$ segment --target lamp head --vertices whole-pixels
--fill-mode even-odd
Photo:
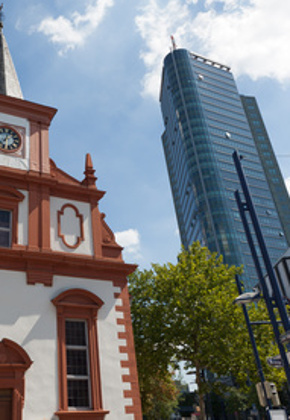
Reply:
[[[256,301],[258,301],[260,298],[261,297],[259,288],[254,288],[252,292],[247,292],[240,295],[235,299],[233,303],[242,305]]]

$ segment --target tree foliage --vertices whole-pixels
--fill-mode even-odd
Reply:
[[[173,379],[172,372],[167,370],[163,372],[157,372],[153,375],[147,375],[146,382],[142,381],[142,405],[144,413],[149,420],[167,420],[175,410],[178,404],[179,391]]]
[[[188,366],[196,369],[196,377],[202,412],[204,408],[202,403],[204,395],[210,391],[221,392],[227,388],[223,378],[232,377],[242,393],[247,394],[247,386],[249,379],[254,383],[259,381],[251,346],[242,311],[243,310],[232,303],[237,294],[235,275],[241,273],[241,269],[223,264],[222,257],[211,253],[197,242],[192,245],[188,251],[184,250],[180,253],[176,264],[152,265],[152,270],[136,271],[130,278],[131,308],[143,408],[145,414],[152,400],[150,393],[152,377],[162,382],[168,378],[168,366],[185,359]],[[277,354],[274,343],[272,332],[268,325],[255,330],[260,353],[266,373],[280,383],[283,379],[282,371],[272,371],[265,363],[266,356]],[[252,307],[251,318],[268,319],[265,308]],[[202,375],[205,370],[210,372],[215,376],[215,381],[206,381]]]

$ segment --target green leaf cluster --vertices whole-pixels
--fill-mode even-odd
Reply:
[[[129,288],[132,301],[131,308],[142,400],[146,410],[150,388],[147,383],[152,376],[161,379],[167,375],[169,366],[182,360],[186,361],[188,366],[196,368],[196,378],[201,403],[205,394],[211,391],[225,394],[228,390],[223,377],[233,377],[241,392],[248,393],[247,385],[250,380],[254,383],[259,381],[242,309],[232,303],[237,295],[235,275],[241,273],[242,269],[224,264],[222,258],[196,242],[187,250],[183,249],[178,256],[177,263],[163,265],[153,264],[151,270],[137,271],[130,277]],[[270,370],[266,363],[266,357],[277,354],[270,326],[263,326],[255,329],[260,355],[266,372],[280,384],[283,380],[283,372]],[[253,307],[250,312],[251,319],[268,319],[265,306]],[[211,372],[215,380],[205,381],[203,375],[204,370]]]

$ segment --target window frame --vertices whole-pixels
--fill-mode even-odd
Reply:
[[[12,226],[13,214],[11,210],[4,209],[0,208],[0,213],[3,212],[5,212],[9,214],[9,225],[7,228],[5,227],[0,226],[0,237],[2,232],[8,232],[9,236],[8,237],[8,244],[6,245],[0,245],[1,248],[10,248],[12,244]]]
[[[25,387],[25,373],[33,363],[29,356],[23,348],[15,342],[4,337],[0,343],[0,389],[10,389],[12,392],[12,420],[21,420],[24,403]]]
[[[56,306],[57,314],[58,353],[59,399],[59,410],[55,413],[60,420],[67,419],[80,420],[88,418],[102,419],[110,412],[102,408],[102,401],[99,356],[97,334],[97,319],[98,311],[104,303],[101,299],[89,291],[82,289],[70,289],[63,292],[51,301]],[[67,373],[66,345],[65,340],[65,321],[70,319],[77,320],[84,320],[87,324],[88,342],[90,387],[91,399],[91,408],[85,410],[74,408],[68,406]]]
[[[14,188],[8,186],[0,185],[0,209],[6,211],[11,211],[11,225],[10,242],[10,246],[5,248],[13,248],[17,246],[18,240],[18,211],[19,203],[24,200],[25,196],[19,191]]]
[[[85,350],[86,354],[86,361],[87,375],[70,374],[66,373],[67,379],[67,385],[68,381],[81,380],[86,380],[88,384],[88,396],[87,394],[89,405],[87,406],[70,406],[68,397],[68,410],[74,409],[78,410],[82,409],[86,410],[90,410],[92,406],[91,386],[90,369],[90,360],[89,345],[88,328],[87,321],[83,319],[69,318],[71,319],[65,318],[65,326],[67,322],[77,322],[85,324],[85,345],[77,345],[67,344],[66,339],[68,337],[65,337],[66,355],[68,350],[74,351],[81,350]]]

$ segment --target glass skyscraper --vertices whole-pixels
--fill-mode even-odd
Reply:
[[[175,49],[165,57],[160,98],[165,129],[162,139],[182,244],[187,247],[194,241],[199,240],[212,251],[216,251],[224,256],[224,261],[229,264],[244,265],[245,270],[244,281],[247,289],[257,283],[254,267],[234,197],[234,191],[240,188],[232,157],[233,150],[237,150],[243,157],[243,166],[271,259],[274,264],[290,244],[290,200],[256,102],[254,97],[240,96],[229,67],[183,49]]]

